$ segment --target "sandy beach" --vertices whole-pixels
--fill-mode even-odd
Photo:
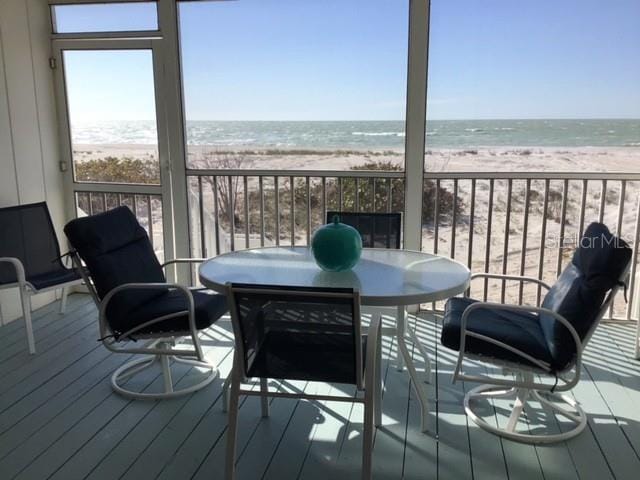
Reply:
[[[425,150],[426,170],[439,172],[454,171],[476,172],[481,171],[530,171],[603,172],[640,172],[640,147],[523,147],[449,149]],[[370,162],[389,162],[400,167],[404,158],[404,152],[398,149],[362,150],[332,150],[253,148],[198,146],[188,146],[188,167],[193,168],[226,168],[308,170],[336,170],[349,169]],[[113,144],[98,145],[78,144],[73,146],[77,161],[84,161],[109,157],[151,159],[157,158],[157,147],[149,145]]]
[[[547,215],[543,217],[545,180],[532,180],[526,239],[522,239],[525,224],[524,205],[526,181],[513,180],[511,206],[507,208],[507,180],[495,180],[493,190],[493,209],[489,212],[489,180],[477,180],[473,219],[470,212],[471,180],[459,180],[457,190],[457,202],[460,209],[455,227],[455,246],[452,242],[453,232],[450,212],[439,212],[437,251],[467,263],[470,254],[472,270],[525,274],[537,277],[540,272],[547,281],[553,281],[560,266],[567,262],[578,234],[583,183],[579,180],[569,181],[563,228],[561,220],[564,184],[562,180],[551,180],[548,185],[549,193]],[[569,148],[547,147],[503,147],[495,148],[426,150],[425,159],[427,172],[531,172],[548,171],[577,173],[592,172],[640,172],[640,147],[589,147]],[[369,162],[384,163],[400,168],[404,156],[401,150],[325,150],[274,149],[191,146],[188,155],[188,167],[205,169],[340,170],[357,168]],[[640,199],[640,182],[629,181],[626,185],[624,208],[619,210],[620,182],[607,183],[603,221],[615,231],[620,223],[622,236],[632,242]],[[76,159],[82,162],[113,157],[156,161],[157,153],[154,147],[143,145],[75,145]],[[584,225],[599,219],[602,181],[589,181],[584,211]],[[248,240],[244,236],[242,194],[236,200],[235,246],[260,245],[260,235],[252,226]],[[208,252],[215,252],[213,198],[210,193],[205,195],[205,226]],[[436,246],[434,218],[423,218],[423,250],[434,251]],[[285,218],[288,214],[283,206],[280,237],[283,244],[290,243],[289,222]],[[230,233],[222,224],[220,230],[220,251],[230,250]],[[306,243],[307,230],[306,221],[296,227],[295,237],[297,245]],[[500,283],[490,281],[488,288],[490,298],[500,300]],[[525,301],[535,302],[536,288],[524,290]],[[520,292],[516,286],[507,288],[507,298],[515,300]],[[453,180],[442,180],[440,188],[453,193]],[[267,233],[264,240],[267,245],[275,243],[274,233]],[[615,310],[622,315],[625,305],[619,301]],[[314,212],[314,223],[320,223],[321,214]],[[483,283],[478,281],[479,294],[483,294]],[[469,242],[473,225],[473,241]]]

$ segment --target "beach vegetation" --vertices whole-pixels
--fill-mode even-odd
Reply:
[[[75,164],[75,176],[77,181],[86,182],[132,183],[137,184],[160,184],[160,175],[158,162],[154,160],[145,160],[137,158],[125,157],[106,156],[106,157],[77,162]]]

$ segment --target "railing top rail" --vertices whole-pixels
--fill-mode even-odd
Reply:
[[[530,179],[535,180],[539,179],[543,180],[547,179],[554,180],[613,180],[640,181],[640,172],[556,172],[552,171],[536,172],[516,172],[425,172],[424,179],[443,179],[447,180],[456,179],[511,179],[515,180]]]
[[[339,177],[354,178],[404,178],[405,173],[401,171],[380,171],[358,170],[287,170],[233,169],[187,169],[187,176],[236,176],[259,177],[316,177],[335,178]]]
[[[498,172],[427,172],[423,176],[427,179],[440,179],[444,180],[461,179],[511,179],[515,180],[530,179],[535,180],[539,179],[562,180],[585,180],[640,181],[640,172],[559,172],[555,171],[533,172],[528,171]],[[401,171],[340,170],[283,170],[261,169],[252,170],[246,169],[187,169],[187,175],[196,177],[203,176],[236,176],[259,177],[308,177],[331,178],[405,178],[405,172]]]

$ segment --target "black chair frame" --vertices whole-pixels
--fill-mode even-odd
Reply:
[[[376,427],[381,425],[382,397],[380,352],[381,348],[381,324],[379,315],[372,318],[368,331],[366,351],[362,352],[359,347],[362,343],[361,338],[360,303],[358,291],[354,291],[350,293],[325,291],[321,289],[295,289],[284,287],[233,285],[227,283],[227,298],[232,320],[235,339],[234,361],[232,371],[226,382],[230,384],[229,426],[227,436],[226,480],[235,479],[236,434],[238,415],[239,395],[261,396],[262,415],[266,418],[269,414],[268,398],[272,397],[330,401],[355,402],[364,404],[364,420],[362,478],[366,480],[371,479],[372,452]],[[236,294],[252,293],[294,296],[299,295],[312,296],[320,301],[324,299],[337,298],[352,300],[353,320],[356,332],[356,355],[355,362],[356,382],[356,396],[317,395],[270,390],[266,378],[260,378],[260,390],[243,389],[241,385],[247,383],[244,346],[236,300]],[[223,406],[226,410],[226,400]]]

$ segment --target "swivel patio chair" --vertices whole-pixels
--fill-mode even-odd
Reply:
[[[66,268],[62,261],[58,241],[46,202],[0,208],[0,289],[19,288],[24,321],[26,329],[29,353],[36,354],[31,315],[31,296],[53,290],[61,290],[60,314],[65,312],[68,288],[83,281],[80,276],[74,269]],[[0,325],[2,322],[2,310],[0,305]]]
[[[570,390],[579,382],[583,352],[603,315],[611,305],[619,288],[625,288],[632,252],[626,243],[611,234],[605,225],[593,222],[587,229],[569,264],[552,287],[536,278],[488,274],[476,274],[472,278],[496,278],[535,283],[548,291],[540,307],[482,302],[468,298],[452,298],[446,303],[441,341],[444,346],[459,351],[453,381],[460,380],[484,383],[465,394],[464,405],[467,415],[483,429],[510,439],[526,443],[550,443],[567,440],[579,434],[587,425],[587,417],[581,406],[571,397],[562,393]],[[518,421],[530,399],[538,402],[552,412],[569,420],[570,428],[561,433],[551,433],[544,423],[542,433],[516,431]],[[514,405],[505,428],[489,424],[472,408],[475,400],[514,396]],[[503,367],[514,376],[492,377],[485,375],[470,375],[462,372],[464,358],[481,360]]]
[[[111,379],[112,388],[121,395],[136,399],[152,399],[173,397],[193,392],[209,384],[217,375],[217,370],[205,360],[197,332],[209,327],[227,312],[226,298],[207,290],[190,288],[176,283],[168,283],[162,268],[178,263],[198,263],[202,259],[175,259],[160,266],[146,232],[128,207],[120,207],[97,215],[76,219],[68,223],[64,230],[73,248],[72,257],[76,266],[85,263],[90,279],[83,273],[91,294],[99,310],[100,341],[112,352],[131,354],[145,354],[144,357],[130,361],[115,371]],[[156,361],[160,363],[164,381],[164,391],[159,393],[138,392],[125,387],[124,382],[141,371],[154,365]],[[191,386],[175,390],[171,376],[170,359],[208,370],[206,378]],[[190,337],[192,345],[179,345],[181,337]],[[137,346],[137,340],[147,340],[143,345]]]
[[[381,425],[380,317],[373,317],[367,337],[361,334],[359,294],[351,289],[338,289],[287,287],[229,284],[227,291],[235,340],[234,364],[231,376],[229,419],[227,441],[226,478],[233,480],[235,473],[236,434],[240,394],[261,396],[263,417],[269,415],[268,397],[277,397],[356,402],[364,403],[364,419],[362,479],[371,478],[371,465],[375,426]],[[313,395],[269,390],[267,379],[327,382],[356,385],[356,396]],[[260,379],[260,390],[242,389],[240,384],[252,378]]]

